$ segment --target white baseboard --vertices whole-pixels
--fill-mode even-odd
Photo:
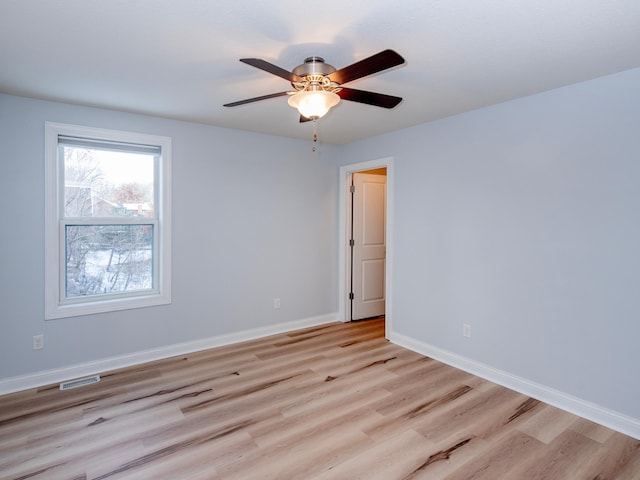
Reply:
[[[640,440],[640,419],[633,418],[551,388],[511,374],[433,346],[394,332],[388,332],[387,337],[390,341],[398,345],[465,371],[500,385],[529,396],[553,406]]]
[[[131,354],[108,358],[22,376],[0,379],[0,395],[58,383],[76,378],[99,374],[109,371],[167,358],[263,337],[304,328],[331,323],[337,321],[337,313],[315,317],[217,336],[199,340],[166,346],[155,349],[137,352]]]

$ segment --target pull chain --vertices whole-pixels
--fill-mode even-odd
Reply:
[[[317,151],[317,144],[318,140],[317,129],[317,122],[315,119],[313,122],[313,141],[312,152],[316,153]]]

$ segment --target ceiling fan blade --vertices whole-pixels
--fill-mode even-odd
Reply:
[[[264,60],[256,58],[244,58],[239,60],[244,63],[252,66],[272,74],[280,77],[291,82],[301,80],[298,76],[282,68],[268,62]]]
[[[332,81],[342,84],[385,70],[406,62],[403,57],[393,50],[388,49],[372,56],[364,59],[330,74],[329,77]]]
[[[245,104],[263,100],[284,96],[288,95],[288,92],[280,92],[261,96],[224,104],[223,106],[228,107],[232,107]]]
[[[398,105],[402,100],[402,98],[394,96],[361,90],[352,89],[343,87],[337,94],[344,100],[352,101],[366,104],[391,109]]]

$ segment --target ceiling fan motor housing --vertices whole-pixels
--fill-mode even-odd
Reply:
[[[305,59],[304,63],[296,67],[292,72],[295,75],[299,77],[305,77],[309,75],[319,75],[326,76],[336,71],[335,67],[326,63],[322,57],[312,56]]]

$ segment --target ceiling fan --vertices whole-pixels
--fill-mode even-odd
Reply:
[[[403,98],[373,92],[348,88],[342,85],[355,80],[405,63],[405,59],[395,51],[388,49],[338,70],[326,63],[322,57],[312,56],[305,59],[304,63],[296,67],[291,72],[261,59],[255,58],[244,58],[240,61],[289,81],[294,90],[275,93],[224,104],[226,108],[282,96],[289,96],[288,104],[300,112],[300,122],[319,119],[323,116],[342,99],[390,109],[399,104]]]

